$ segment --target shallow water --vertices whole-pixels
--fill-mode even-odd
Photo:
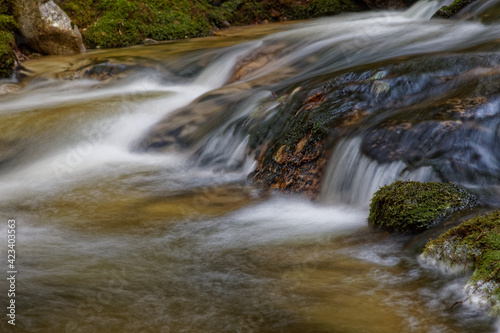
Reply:
[[[418,264],[415,251],[407,245],[411,237],[390,235],[369,229],[366,222],[368,201],[373,191],[398,177],[425,180],[439,178],[425,165],[405,174],[403,162],[380,164],[361,154],[359,132],[339,143],[332,154],[321,200],[313,203],[303,198],[263,192],[246,179],[256,165],[247,152],[248,135],[244,125],[274,116],[276,101],[271,98],[275,92],[293,90],[297,86],[351,67],[395,62],[426,55],[496,47],[500,26],[471,22],[427,21],[439,3],[421,3],[406,13],[386,12],[356,14],[299,23],[240,28],[223,32],[217,37],[114,50],[101,50],[74,57],[46,57],[25,62],[26,72],[15,93],[0,96],[0,219],[16,219],[16,332],[496,332],[498,324],[483,311],[465,304],[451,309],[453,303],[466,298],[461,289],[466,276],[449,276]],[[138,143],[167,115],[174,116],[168,126],[183,128],[174,144],[158,151],[137,149]],[[234,77],[243,58],[276,47],[258,62],[253,71]],[[118,72],[108,78],[85,76],[85,71],[98,64],[120,65]],[[3,315],[1,331],[13,331]],[[1,223],[0,234],[7,235],[7,223]],[[1,279],[0,290],[9,290],[5,279]],[[186,115],[177,111],[185,107],[194,111]],[[8,302],[5,292],[1,292],[2,305]],[[7,272],[5,259],[0,267]]]

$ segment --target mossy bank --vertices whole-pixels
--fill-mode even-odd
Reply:
[[[12,75],[16,60],[13,48],[14,48],[15,42],[13,32],[18,28],[13,18],[12,13],[12,7],[11,0],[0,0],[0,78],[5,77],[9,77]]]
[[[263,0],[69,0],[53,0],[71,18],[71,26],[81,33],[85,47],[90,49],[101,48],[122,47],[157,41],[208,36],[213,34],[216,30],[234,25],[242,25],[302,19],[366,10],[372,8],[404,8],[416,1],[412,0],[394,0],[381,3],[365,0],[311,0],[307,1],[293,0],[279,1]],[[13,0],[0,0],[0,71],[0,77],[9,77],[12,73],[15,59],[12,27],[6,28],[5,22],[12,23]],[[36,3],[44,3],[49,0],[40,0]]]
[[[87,48],[100,48],[118,47],[139,44],[148,39],[163,40],[199,37],[210,35],[216,30],[231,25],[240,25],[276,21],[300,19],[336,14],[348,11],[358,11],[365,8],[357,2],[349,0],[314,0],[305,2],[292,0],[287,1],[255,0],[196,0],[166,0],[162,1],[152,0],[58,0],[58,4],[70,17],[80,30]]]
[[[372,226],[391,231],[408,232],[417,232],[426,230],[444,219],[452,213],[461,210],[474,207],[477,203],[475,196],[459,186],[454,184],[448,183],[428,182],[424,183],[413,181],[397,181],[391,184],[381,187],[374,195],[371,201],[368,221]]]

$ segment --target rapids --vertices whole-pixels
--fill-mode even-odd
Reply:
[[[500,157],[494,143],[498,140],[498,90],[495,83],[500,72],[500,28],[486,11],[499,1],[480,1],[461,16],[463,20],[429,20],[443,1],[421,1],[405,12],[385,11],[349,14],[301,22],[229,29],[218,36],[112,50],[97,50],[71,57],[43,57],[25,62],[18,79],[0,81],[0,110],[0,228],[2,253],[1,270],[7,272],[7,220],[16,219],[16,330],[7,323],[5,313],[8,285],[5,278],[0,279],[1,332],[443,332],[497,332],[497,321],[468,303],[450,310],[452,304],[466,297],[461,289],[465,275],[450,276],[419,264],[409,236],[388,235],[367,228],[368,200],[378,187],[398,179],[455,180],[496,203]],[[372,99],[357,101],[369,111],[362,123],[337,142],[329,159],[319,200],[312,202],[305,198],[263,191],[246,178],[255,169],[255,158],[247,149],[255,126],[266,121],[279,123],[279,96],[351,71],[375,70],[377,83],[365,92]],[[383,130],[387,119],[421,119],[422,113],[411,106],[432,109],[446,96],[467,97],[470,89],[482,89],[489,101],[471,117],[456,120],[472,128],[433,139],[454,148],[427,156],[427,147],[416,163],[404,158],[387,161],[369,155],[367,140]],[[438,132],[431,125],[399,139],[398,144],[408,146]],[[447,165],[466,149],[459,164]],[[384,66],[397,66],[391,75],[383,71]],[[439,82],[438,76],[451,79]]]

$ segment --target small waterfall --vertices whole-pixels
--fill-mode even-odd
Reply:
[[[431,167],[423,167],[413,171],[405,171],[406,165],[402,161],[384,164],[380,164],[363,155],[360,150],[361,139],[357,137],[353,139],[342,139],[337,145],[330,159],[325,177],[323,183],[321,194],[322,201],[343,204],[366,206],[368,205],[372,196],[380,187],[391,183],[397,180],[406,180],[427,181],[436,180]]]
[[[209,166],[216,169],[222,169],[230,171],[238,169],[242,167],[247,173],[251,172],[253,162],[247,161],[247,153],[248,137],[247,132],[253,121],[255,121],[264,116],[273,109],[274,103],[267,105],[266,101],[270,100],[272,96],[271,92],[267,91],[262,91],[256,93],[249,98],[231,108],[225,110],[225,117],[215,130],[210,131],[200,139],[197,145],[198,149],[195,155],[195,161],[198,165],[205,166]],[[202,132],[206,129],[202,128],[198,131]]]

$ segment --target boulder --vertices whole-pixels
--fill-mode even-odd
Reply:
[[[477,205],[477,201],[474,195],[457,185],[450,183],[446,183],[430,182],[424,183],[413,181],[397,181],[391,184],[381,187],[374,195],[371,201],[368,220],[371,225],[388,231],[409,232],[417,232],[426,230],[443,220],[454,212],[471,208]]]
[[[453,3],[448,6],[444,6],[439,9],[432,17],[433,18],[451,18],[455,16],[456,15],[467,6],[476,1],[477,0],[455,0]]]
[[[36,51],[43,54],[61,55],[83,53],[86,51],[82,41],[82,37],[78,29],[62,9],[52,1],[40,0],[19,0],[15,6],[15,18],[19,26],[19,30],[27,45]]]
[[[465,300],[456,302],[452,307],[468,300],[474,305],[478,305],[482,308],[489,308],[491,315],[499,317],[500,311],[500,211],[495,211],[489,214],[477,216],[449,230],[443,234],[427,243],[423,253],[419,258],[423,264],[436,266],[446,272],[463,274],[465,270],[473,271],[464,288],[468,296]]]

